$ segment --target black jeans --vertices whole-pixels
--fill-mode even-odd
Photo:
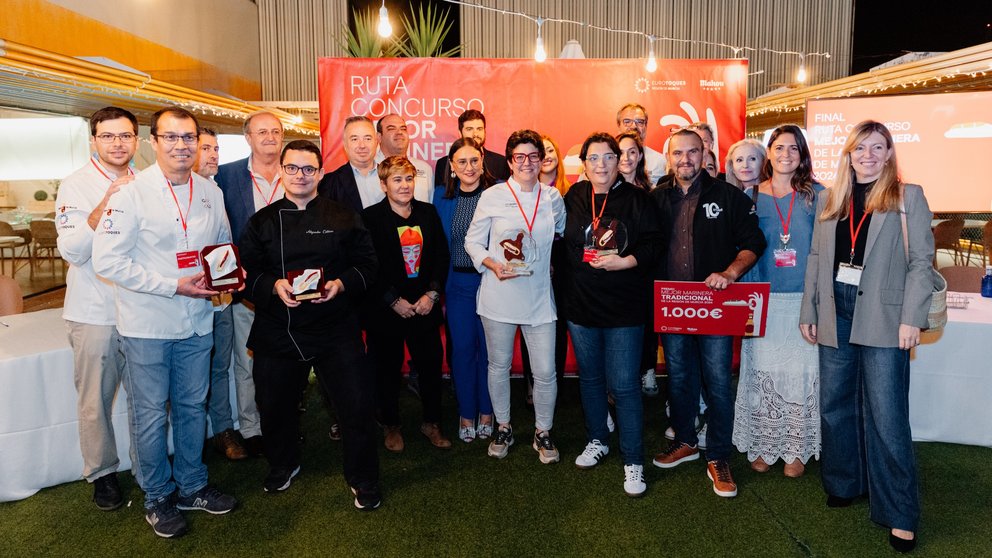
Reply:
[[[374,378],[358,329],[342,328],[327,335],[325,346],[334,348],[329,352],[306,361],[255,353],[253,373],[266,457],[272,467],[294,467],[300,463],[298,407],[301,384],[312,367],[316,373],[320,387],[334,404],[341,429],[344,460],[344,476],[350,486],[363,488],[376,485],[380,476],[377,449],[377,432],[374,419]]]
[[[408,349],[418,372],[419,391],[423,412],[423,422],[440,424],[442,394],[441,371],[443,352],[440,336],[440,323],[435,315],[417,316],[406,319],[400,317],[390,310],[391,316],[387,316],[367,328],[367,338],[369,353],[376,371],[376,403],[381,423],[387,426],[400,426],[399,407],[399,396],[401,384],[401,370],[404,359],[404,343]]]

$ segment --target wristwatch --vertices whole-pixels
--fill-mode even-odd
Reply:
[[[428,291],[424,294],[427,296],[431,299],[433,303],[437,303],[439,301],[440,297],[439,293],[437,291],[431,290],[432,291]]]

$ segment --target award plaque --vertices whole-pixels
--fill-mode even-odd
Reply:
[[[218,245],[213,245],[203,248],[200,254],[204,269],[205,280],[208,288],[212,290],[222,292],[238,290],[244,285],[244,279],[237,247],[230,243]]]
[[[326,295],[325,282],[322,268],[314,269],[292,270],[287,272],[287,279],[292,287],[292,291],[291,295],[294,301],[302,301],[320,298]]]
[[[533,275],[532,264],[537,260],[538,252],[536,244],[531,236],[524,229],[511,229],[502,232],[497,243],[497,259],[507,267],[513,275],[522,276]]]
[[[583,261],[588,263],[601,256],[622,253],[627,247],[628,238],[626,226],[622,222],[615,219],[599,221],[597,228],[590,224],[585,230],[585,238],[583,254]]]

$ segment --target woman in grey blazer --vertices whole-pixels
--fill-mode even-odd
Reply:
[[[909,349],[919,344],[920,330],[926,326],[933,283],[930,267],[934,252],[930,210],[920,186],[900,182],[892,137],[883,124],[866,120],[853,128],[843,149],[835,185],[827,196],[821,196],[806,273],[799,329],[808,342],[819,344],[822,445],[822,479],[829,507],[848,507],[855,498],[866,494],[870,497],[870,518],[890,529],[889,542],[898,551],[907,552],[914,549],[920,512],[916,469],[908,415]],[[900,213],[901,203],[905,207],[908,235],[908,258],[905,250]]]

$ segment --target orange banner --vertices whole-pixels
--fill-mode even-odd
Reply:
[[[498,59],[320,58],[318,64],[321,135],[325,169],[332,170],[347,161],[342,148],[343,123],[348,116],[365,115],[374,121],[393,112],[406,118],[411,139],[410,155],[432,163],[446,154],[451,142],[458,138],[457,117],[468,108],[484,112],[487,120],[486,148],[502,154],[509,134],[518,129],[529,128],[553,137],[567,155],[565,161],[568,175],[579,174],[578,152],[583,140],[593,131],[617,132],[616,111],[627,102],[643,104],[649,116],[646,144],[662,152],[671,130],[698,121],[708,122],[715,130],[721,164],[728,147],[745,135],[747,60],[659,60],[657,72],[647,73],[642,60],[624,59],[549,60],[541,64],[529,59]]]

